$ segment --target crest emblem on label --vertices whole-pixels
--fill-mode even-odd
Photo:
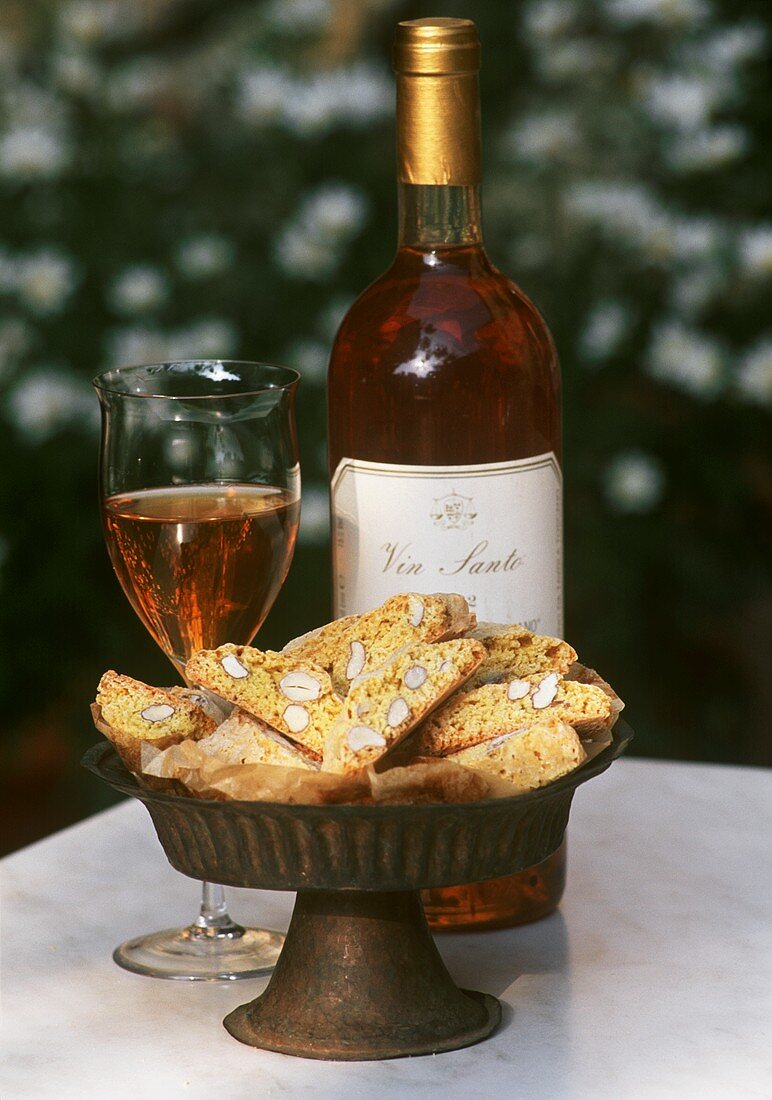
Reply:
[[[434,498],[431,514],[434,524],[442,529],[466,529],[472,525],[476,517],[473,499],[460,494],[455,491],[438,498]]]

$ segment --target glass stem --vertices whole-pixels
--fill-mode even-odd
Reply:
[[[202,897],[200,913],[194,924],[195,929],[207,936],[227,935],[231,937],[243,933],[242,929],[233,921],[228,913],[222,885],[202,882]]]

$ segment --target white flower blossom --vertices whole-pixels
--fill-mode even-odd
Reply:
[[[33,443],[42,443],[63,428],[74,427],[93,431],[99,423],[98,406],[90,387],[86,381],[66,371],[50,367],[25,374],[10,391],[7,398],[8,413],[20,434]]]
[[[324,132],[343,124],[361,127],[386,116],[393,110],[393,83],[385,72],[369,64],[360,62],[352,66],[316,75],[302,85],[289,106],[289,119],[300,135]]]
[[[566,198],[566,207],[569,214],[596,224],[614,242],[619,241],[640,249],[654,258],[668,258],[673,252],[673,230],[670,217],[660,202],[641,186],[614,182],[590,181],[569,189]]]
[[[360,192],[346,185],[333,184],[323,186],[304,202],[301,216],[314,234],[319,234],[331,239],[339,238],[346,239],[362,227],[366,210],[366,201]]]
[[[331,5],[330,0],[274,0],[265,7],[263,14],[270,24],[280,30],[296,33],[304,33],[322,28],[331,18]]]
[[[709,399],[716,396],[723,387],[724,379],[724,352],[716,340],[697,331],[688,328],[678,321],[671,320],[662,323],[654,329],[646,363],[648,373],[655,379],[672,386],[700,399]]]
[[[583,79],[607,73],[617,61],[617,51],[610,41],[597,42],[587,38],[579,38],[571,41],[548,43],[544,48],[537,50],[535,60],[539,71],[546,80],[561,81]]]
[[[622,27],[629,26],[642,22],[650,22],[664,27],[683,26],[691,26],[706,18],[710,10],[705,0],[605,0],[605,8],[612,20]]]
[[[142,57],[134,59],[117,70],[109,72],[104,83],[104,100],[113,111],[126,113],[152,105],[167,84],[168,72],[161,63],[151,58]]]
[[[672,230],[673,254],[677,260],[684,262],[701,261],[716,255],[726,241],[726,232],[724,226],[717,219],[708,217],[682,217],[673,217],[671,224]]]
[[[342,250],[351,238],[361,229],[366,216],[367,202],[361,193],[344,184],[327,184],[306,197],[295,217],[284,229],[277,238],[276,253],[278,262],[287,272],[298,277],[316,279],[329,274],[338,264]]]
[[[2,100],[5,115],[9,128],[42,126],[55,127],[66,125],[70,118],[70,111],[66,102],[49,87],[24,79],[14,81],[3,89]]]
[[[715,108],[723,103],[727,93],[726,81],[709,72],[653,75],[643,87],[643,104],[656,121],[686,131],[698,129],[706,124]]]
[[[17,284],[17,263],[13,256],[7,250],[0,246],[0,293],[10,293],[15,291]]]
[[[676,274],[670,285],[668,292],[669,303],[674,313],[688,317],[692,316],[700,312],[726,288],[727,276],[724,267],[718,264],[704,264]]]
[[[131,8],[117,0],[70,0],[70,2],[60,6],[57,14],[61,30],[66,38],[70,38],[85,46],[96,46],[115,37],[128,23],[133,26],[137,18],[132,16]]]
[[[538,163],[565,158],[576,152],[581,147],[582,135],[576,115],[570,111],[550,111],[527,117],[516,124],[504,137],[504,147],[516,157]]]
[[[168,354],[168,335],[155,328],[141,325],[133,325],[114,329],[108,332],[105,340],[106,362],[105,369],[138,364],[143,364],[166,361],[171,358]]]
[[[577,15],[577,5],[569,0],[533,0],[524,6],[522,18],[525,31],[529,40],[546,39],[551,46],[554,39],[571,30]]]
[[[761,224],[743,232],[739,240],[738,251],[739,266],[743,274],[755,277],[772,275],[772,224]]]
[[[746,63],[762,55],[767,45],[767,33],[765,27],[760,23],[750,21],[720,28],[708,35],[704,35],[695,40],[686,42],[678,52],[683,63],[692,66],[699,66],[714,72],[721,72],[734,77],[738,69]]]
[[[106,368],[135,364],[152,363],[191,359],[207,359],[228,358],[235,353],[239,340],[238,331],[228,319],[215,317],[204,318],[174,330],[162,331],[153,326],[139,325],[120,327],[109,332],[105,342]]]
[[[22,43],[7,33],[0,33],[0,72],[10,73],[18,69],[22,51]]]
[[[234,354],[239,342],[237,329],[232,322],[223,318],[211,317],[202,319],[169,334],[166,359],[178,360],[192,358],[208,359],[213,358],[227,358]]]
[[[337,296],[330,300],[317,317],[316,328],[319,335],[326,343],[332,342],[345,316],[352,304],[352,299],[349,297]]]
[[[76,261],[54,247],[45,247],[36,251],[16,258],[16,288],[19,299],[33,312],[41,316],[53,315],[60,312],[74,291],[81,277]]]
[[[92,97],[98,93],[102,77],[101,70],[95,61],[87,54],[77,50],[69,52],[65,52],[55,55],[53,62],[53,69],[57,85],[65,92],[73,96]]]
[[[242,79],[239,100],[241,113],[247,121],[262,125],[274,122],[300,135],[320,134],[341,126],[363,126],[388,115],[392,109],[393,93],[391,82],[384,71],[365,62],[303,77],[297,77],[282,68],[264,66],[247,72]]]
[[[23,181],[55,178],[65,170],[70,161],[70,151],[59,133],[43,126],[25,127],[12,128],[0,137],[0,174]]]
[[[239,108],[242,115],[246,120],[258,124],[278,123],[284,120],[285,108],[294,91],[292,76],[277,67],[264,66],[247,71],[242,78],[239,96]]]
[[[329,358],[329,349],[327,345],[314,340],[299,340],[288,348],[285,358],[288,365],[299,371],[303,378],[313,384],[325,384],[327,369]]]
[[[168,281],[161,271],[149,265],[134,265],[126,269],[115,278],[108,290],[108,297],[111,305],[118,312],[124,314],[136,314],[148,312],[157,308],[167,300],[169,293]]]
[[[24,353],[28,351],[32,343],[33,334],[28,324],[22,318],[13,317],[0,321],[0,382],[7,378],[14,370]]]
[[[629,308],[617,301],[602,301],[591,311],[579,341],[580,352],[586,360],[597,362],[607,358],[616,350],[629,329],[631,317]]]
[[[691,134],[680,135],[666,146],[665,159],[672,168],[680,172],[700,171],[716,169],[735,161],[745,153],[749,146],[749,138],[745,129],[735,123],[701,129]]]
[[[569,214],[597,225],[612,242],[626,244],[639,249],[652,258],[660,261],[671,260],[687,264],[713,256],[726,244],[727,234],[724,226],[715,218],[679,216],[669,211],[655,196],[639,185],[599,181],[589,181],[570,188],[566,197],[566,208]]]
[[[298,539],[301,544],[316,544],[325,542],[329,533],[329,494],[326,486],[318,485],[310,485],[303,490],[301,502],[301,515]]]
[[[772,337],[765,337],[750,349],[739,362],[735,385],[736,389],[740,396],[750,403],[768,406],[772,405]]]
[[[513,270],[519,271],[539,269],[548,263],[550,256],[550,244],[545,235],[535,232],[519,232],[516,237],[510,249],[510,259]]]
[[[630,450],[618,454],[609,464],[604,472],[604,493],[609,504],[615,512],[630,514],[641,514],[651,511],[662,499],[666,481],[664,471],[660,462],[653,456],[638,450]]]
[[[234,263],[236,251],[234,243],[221,235],[213,234],[201,234],[184,241],[179,247],[176,258],[177,267],[182,275],[193,280],[204,279],[219,275],[230,269]]]
[[[276,259],[280,267],[295,277],[317,279],[332,273],[336,268],[338,261],[338,252],[321,240],[316,240],[305,235],[301,228],[290,224],[281,234],[276,244]]]

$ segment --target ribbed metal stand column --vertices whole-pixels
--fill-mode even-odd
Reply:
[[[498,1000],[484,993],[459,990],[450,976],[431,937],[417,892],[300,891],[286,940],[268,987],[261,996],[231,1012],[223,1021],[227,1031],[243,1043],[283,1053],[316,1059],[365,1060],[434,1053],[471,1045],[490,1035],[502,1016]]]

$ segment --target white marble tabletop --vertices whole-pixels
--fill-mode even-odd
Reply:
[[[327,1063],[298,1059],[242,1046],[227,1034],[219,1021],[233,1007],[259,994],[267,979],[218,984],[166,982],[124,973],[111,960],[111,950],[122,938],[188,921],[197,907],[197,884],[171,871],[142,805],[127,802],[2,860],[2,1050],[0,1094],[4,1100],[84,1100],[312,1097],[316,1100],[495,1097],[638,1100],[772,1097],[772,773],[762,770],[622,760],[576,794],[570,826],[569,884],[560,912],[535,925],[515,930],[439,937],[440,949],[457,983],[496,994],[504,1002],[504,1023],[493,1037],[477,1046],[437,1056],[368,1063]],[[234,917],[286,929],[293,898],[290,894],[228,890]]]

